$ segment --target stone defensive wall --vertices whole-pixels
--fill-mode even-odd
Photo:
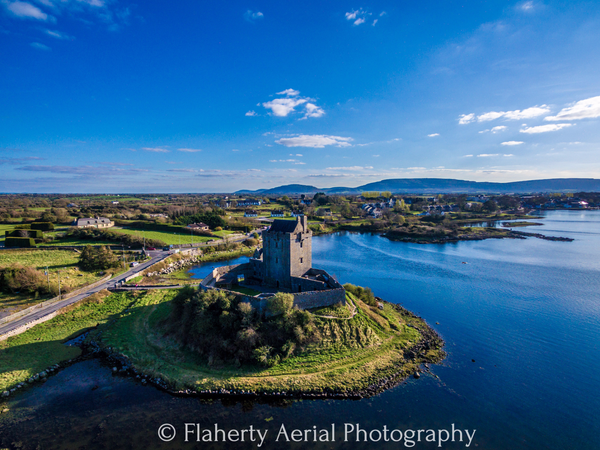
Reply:
[[[293,281],[298,286],[302,286],[303,292],[294,292],[290,293],[294,296],[294,305],[301,309],[308,309],[327,306],[332,306],[338,304],[345,304],[346,300],[345,290],[342,285],[324,271],[317,269],[311,269],[308,273],[312,276],[320,275],[324,276],[328,281],[326,282],[300,277],[292,277]],[[242,300],[251,303],[254,307],[260,311],[265,311],[267,304],[267,299],[259,299],[255,297],[240,294],[229,290],[216,287],[216,280],[220,277],[228,273],[244,274],[248,276],[252,274],[252,267],[251,263],[245,263],[236,265],[217,267],[200,282],[200,289],[206,291],[210,289],[215,289],[240,296]]]

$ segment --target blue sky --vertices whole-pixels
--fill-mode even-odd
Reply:
[[[298,183],[322,187],[359,185],[380,179],[432,177],[488,181],[508,181],[561,177],[600,177],[600,3],[572,1],[375,1],[346,2],[328,1],[131,2],[122,0],[0,0],[0,192],[226,192]]]

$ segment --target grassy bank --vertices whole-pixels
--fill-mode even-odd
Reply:
[[[84,332],[93,327],[104,324],[109,320],[120,317],[120,313],[136,301],[137,293],[116,293],[104,298],[108,291],[103,294],[89,297],[86,303],[48,321],[38,325],[23,333],[0,342],[0,392],[10,388],[52,365],[66,361],[81,355],[81,350],[77,347],[65,346],[64,342]]]
[[[150,376],[160,378],[176,389],[191,389],[197,391],[224,389],[263,392],[322,392],[327,389],[342,392],[363,391],[384,378],[401,378],[414,372],[421,362],[439,360],[442,356],[441,341],[437,341],[432,348],[417,352],[425,342],[424,334],[434,335],[425,323],[408,312],[386,303],[383,310],[368,306],[359,300],[354,299],[357,311],[353,318],[326,319],[314,316],[322,339],[303,353],[287,359],[275,366],[267,368],[252,365],[236,367],[216,364],[210,365],[196,354],[184,349],[171,339],[166,339],[161,324],[169,315],[172,307],[170,301],[177,293],[172,291],[144,293],[135,299],[135,305],[117,321],[106,324],[102,329],[93,331],[88,338],[127,356],[134,367]]]

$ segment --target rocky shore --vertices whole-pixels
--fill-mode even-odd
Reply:
[[[548,236],[538,233],[532,233],[510,230],[502,230],[502,233],[494,232],[480,232],[476,234],[450,235],[443,236],[416,234],[412,236],[408,234],[399,235],[392,232],[384,233],[382,236],[394,241],[415,243],[420,244],[431,244],[452,243],[462,241],[469,241],[491,239],[526,239],[529,237],[552,241],[557,241],[570,242],[574,240],[573,238]]]
[[[385,390],[395,387],[412,375],[416,378],[420,377],[421,372],[431,373],[427,364],[440,362],[445,356],[443,349],[444,342],[438,334],[422,319],[399,305],[389,303],[399,312],[421,320],[425,323],[424,327],[411,326],[421,333],[423,339],[418,343],[405,351],[402,364],[398,366],[398,370],[391,374],[387,373],[378,380],[363,389],[339,391],[333,388],[313,391],[295,390],[280,391],[256,390],[240,390],[220,389],[195,391],[191,389],[177,390],[160,378],[151,376],[137,369],[131,362],[127,356],[110,347],[106,348],[94,341],[83,343],[84,355],[102,358],[112,369],[113,376],[127,376],[135,379],[145,385],[152,385],[174,396],[192,396],[204,398],[237,397],[247,398],[251,397],[305,399],[359,399],[373,396]],[[432,359],[429,355],[433,350],[437,356]]]

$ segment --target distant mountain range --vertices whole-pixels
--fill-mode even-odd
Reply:
[[[319,192],[330,194],[359,194],[365,191],[389,191],[393,193],[493,193],[520,193],[577,191],[596,192],[600,191],[600,179],[584,178],[563,178],[500,183],[480,182],[452,179],[426,178],[416,178],[412,179],[390,179],[366,184],[355,188],[347,187],[319,188],[309,185],[293,184],[267,189],[253,190],[241,190],[234,193],[239,194],[277,195],[290,194],[313,194]]]

